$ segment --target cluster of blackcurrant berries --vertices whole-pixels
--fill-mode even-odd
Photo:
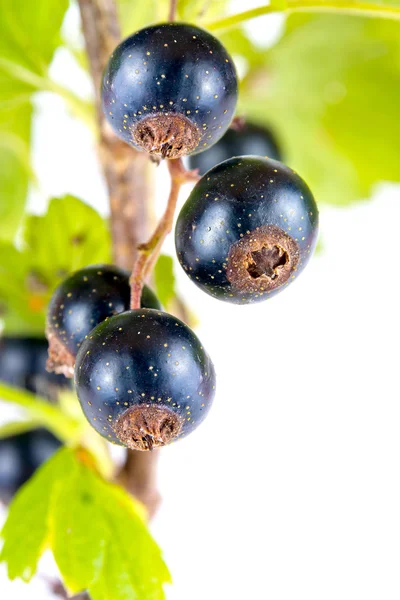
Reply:
[[[247,125],[228,131],[236,107],[238,87],[234,64],[221,43],[207,32],[187,24],[162,24],[143,29],[125,40],[112,54],[104,75],[102,93],[104,112],[115,133],[128,143],[158,159],[190,156],[190,165],[203,174],[182,209],[177,221],[175,239],[178,258],[187,275],[208,294],[225,301],[242,304],[265,300],[289,285],[305,267],[315,246],[318,227],[318,209],[309,188],[299,176],[279,161],[279,150],[272,133],[255,125]],[[129,278],[127,273],[109,265],[83,269],[65,281],[55,293],[49,311],[50,367],[67,374],[74,372],[77,391],[84,413],[98,432],[111,441],[136,449],[146,450],[163,445],[192,431],[207,414],[214,396],[215,376],[213,365],[194,333],[178,319],[162,311],[153,294],[145,287],[141,309],[129,310]]]
[[[47,333],[49,341],[49,368],[71,376],[75,370],[75,384],[84,414],[96,430],[110,441],[138,450],[148,450],[165,444],[192,431],[205,417],[213,399],[215,388],[215,374],[213,365],[195,334],[180,320],[162,311],[158,300],[153,292],[145,285],[141,299],[141,309],[129,311],[130,301],[129,273],[111,265],[100,265],[85,268],[73,274],[58,287],[52,298],[48,313]]]

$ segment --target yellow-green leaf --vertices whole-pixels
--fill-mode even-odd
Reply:
[[[99,577],[104,560],[105,544],[107,535],[102,518],[102,511],[94,495],[93,476],[80,462],[71,460],[71,466],[68,476],[58,481],[55,487],[53,510],[51,516],[53,522],[52,547],[55,559],[62,574],[66,587],[72,592],[78,592],[88,588]]]
[[[69,0],[60,0],[54,3],[50,0],[36,0],[32,3],[21,0],[3,0],[0,9],[0,162],[1,166],[0,177],[0,239],[13,240],[22,217],[27,195],[29,181],[32,175],[30,167],[30,136],[32,111],[31,94],[38,89],[38,81],[45,76],[55,49],[60,44],[59,32]]]
[[[154,280],[156,293],[162,305],[167,308],[172,300],[176,295],[174,269],[173,260],[171,256],[161,254],[159,257],[155,266],[154,273]]]
[[[54,482],[66,475],[69,458],[68,452],[61,450],[55,454],[53,458],[42,466],[31,480],[21,488],[10,506],[8,517],[1,534],[4,540],[4,545],[0,556],[0,560],[7,563],[8,574],[10,579],[20,578],[28,582],[36,571],[38,561],[48,544],[50,535],[50,521]]]
[[[297,16],[288,18],[285,34],[275,46],[264,54],[263,64],[254,64],[242,83],[240,109],[251,118],[274,127],[282,141],[286,161],[306,179],[318,201],[344,205],[352,201],[369,197],[375,184],[384,181],[400,182],[400,148],[399,144],[400,124],[398,117],[398,91],[400,87],[400,26],[396,22],[340,16]]]
[[[108,225],[95,210],[71,195],[51,200],[47,213],[43,216],[27,216],[24,224],[22,249],[18,250],[10,243],[0,242],[0,300],[2,317],[8,334],[20,333],[43,334],[47,307],[51,294],[60,281],[70,273],[89,264],[107,263],[111,261],[111,251]]]
[[[164,584],[171,580],[160,550],[148,531],[142,507],[121,488],[102,479],[93,469],[91,456],[82,450],[62,449],[40,469],[29,483],[23,487],[10,508],[9,515],[3,530],[4,545],[0,559],[6,562],[10,578],[18,577],[28,581],[36,570],[38,561],[45,548],[52,550],[63,580],[72,592],[88,590],[92,600],[164,600]]]

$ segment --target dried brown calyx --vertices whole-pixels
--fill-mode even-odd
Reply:
[[[73,378],[74,372],[75,358],[58,338],[54,333],[46,332],[46,333],[49,344],[48,355],[46,366],[47,371],[63,375],[68,378]]]
[[[245,293],[267,293],[283,285],[289,278],[292,272],[296,270],[299,260],[299,248],[296,241],[277,226],[265,226],[254,229],[230,247],[227,266],[227,276],[233,287],[238,290]]]
[[[164,446],[173,440],[180,432],[182,425],[182,418],[167,407],[142,404],[129,408],[119,417],[114,426],[114,430],[119,440],[130,449],[144,451],[152,450],[154,448]]]
[[[136,144],[150,154],[163,158],[175,159],[188,154],[198,146],[201,136],[200,132],[195,125],[182,115],[174,113],[163,114],[159,113],[145,118],[137,124],[133,132],[133,137]]]

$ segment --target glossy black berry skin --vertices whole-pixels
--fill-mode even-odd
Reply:
[[[71,355],[75,357],[83,341],[95,326],[105,319],[129,309],[130,299],[129,273],[113,265],[97,265],[87,267],[76,272],[63,281],[54,293],[49,306],[47,332],[49,336],[54,335],[63,345]],[[160,304],[154,293],[145,285],[142,296],[142,307],[161,309]]]
[[[77,392],[84,414],[98,433],[114,443],[121,444],[115,432],[115,422],[132,407],[158,407],[173,411],[181,421],[181,428],[178,437],[186,436],[201,423],[209,411],[215,392],[215,372],[212,362],[193,331],[178,319],[167,313],[149,309],[140,309],[126,312],[111,318],[97,326],[83,344],[78,354],[75,369],[75,380]]]
[[[0,380],[10,385],[25,389],[31,392],[48,398],[55,399],[58,389],[67,385],[67,379],[62,375],[57,375],[46,370],[46,366],[48,343],[45,338],[23,337],[10,337],[6,336],[0,339]]]
[[[195,187],[182,209],[177,221],[175,236],[177,254],[180,262],[190,279],[204,291],[216,298],[233,303],[243,304],[261,301],[273,296],[292,282],[305,267],[315,247],[318,230],[318,209],[311,192],[306,184],[294,171],[277,161],[254,156],[230,159],[210,170]],[[266,266],[268,260],[273,262]]]
[[[49,432],[42,429],[35,430],[6,438],[0,440],[0,500],[7,503],[11,500],[13,496],[18,490],[35,472],[40,466],[56,452],[61,445],[60,441]]]
[[[209,33],[192,25],[181,23],[167,23],[147,27],[135,33],[120,44],[113,53],[106,68],[103,80],[102,95],[103,107],[106,118],[118,136],[131,145],[172,158],[205,150],[219,140],[229,126],[235,111],[238,89],[236,70],[230,57],[220,42]],[[192,125],[191,136],[196,138],[196,143],[189,143],[189,149],[176,146],[173,150],[163,143],[163,149],[151,150],[151,144],[143,145],[138,137],[137,125],[150,117],[180,115]]]
[[[260,125],[250,122],[246,122],[237,129],[229,128],[222,138],[208,150],[197,155],[188,157],[188,164],[190,169],[198,169],[199,174],[203,175],[212,168],[224,161],[236,156],[253,155],[262,156],[281,161],[282,156],[279,144],[272,130]]]

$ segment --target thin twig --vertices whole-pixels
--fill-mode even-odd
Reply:
[[[177,12],[178,0],[170,0],[170,8],[169,12],[168,21],[171,22],[175,21],[176,19]]]
[[[186,182],[199,180],[197,172],[191,171],[187,171],[184,167],[181,159],[167,160],[171,179],[171,187],[166,209],[155,230],[147,243],[139,245],[137,249],[137,259],[134,265],[130,281],[131,285],[131,308],[134,309],[140,308],[140,302],[142,290],[145,280],[149,275],[157,259],[166,236],[171,232],[177,203],[181,186]]]
[[[267,4],[251,9],[207,23],[206,28],[211,31],[224,30],[236,27],[242,23],[251,19],[269,14],[281,12],[287,14],[302,12],[321,13],[376,18],[380,18],[392,20],[400,20],[400,7],[395,6],[387,2],[377,2],[350,0],[288,0],[287,4],[282,4],[282,8],[277,4]]]

